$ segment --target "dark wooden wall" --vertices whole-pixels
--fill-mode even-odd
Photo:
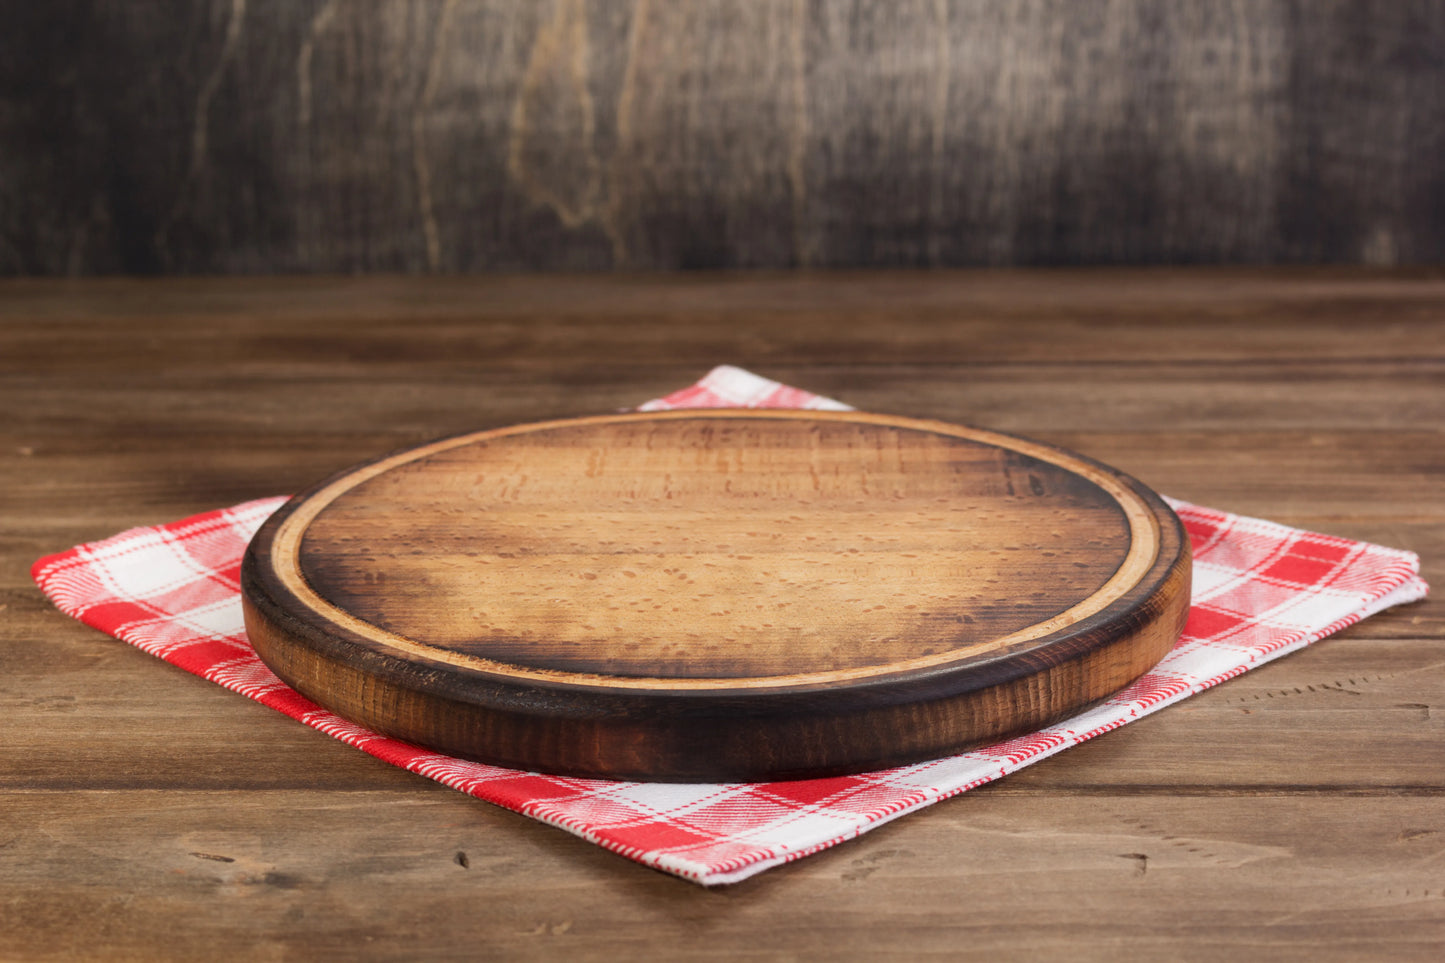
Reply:
[[[0,274],[466,271],[495,269],[1212,262],[1440,262],[1445,250],[1445,3],[1440,0],[855,0],[674,0],[0,0]]]

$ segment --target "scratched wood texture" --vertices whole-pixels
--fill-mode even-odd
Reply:
[[[668,392],[724,360],[870,408],[1017,431],[1103,458],[1172,496],[1420,551],[1428,580],[1445,585],[1445,278],[1443,274],[1294,271],[879,273],[857,276],[551,276],[547,278],[9,282],[0,286],[0,769],[0,957],[7,959],[619,959],[874,959],[900,950],[979,959],[1438,960],[1445,942],[1444,604],[1434,599],[1382,615],[1150,718],[820,854],[713,893],[643,868],[574,838],[386,765],[59,615],[28,581],[33,557],[128,528],[300,487],[370,455],[464,429],[616,409]]]
[[[1445,242],[1445,1],[1141,0],[709,1],[669,4],[635,0],[196,0],[59,0],[0,4],[0,274],[392,272],[618,268],[1340,262],[1374,264],[1439,263]]]
[[[1445,274],[1279,271],[900,273],[808,277],[602,276],[544,278],[8,281],[0,291],[0,718],[0,956],[6,959],[625,958],[873,959],[906,950],[965,958],[1438,960],[1445,945],[1445,729],[1445,605],[1434,599],[1392,611],[1156,715],[831,850],[714,893],[648,870],[560,832],[409,775],[61,616],[28,581],[31,560],[83,540],[301,486],[363,458],[452,431],[624,407],[683,385],[724,360],[876,410],[978,423],[1083,450],[1176,497],[1419,551],[1428,580],[1445,581]]]

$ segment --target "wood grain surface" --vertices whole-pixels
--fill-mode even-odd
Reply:
[[[1445,252],[1445,4],[1437,0],[1234,0],[905,0],[699,0],[682,4],[629,0],[294,0],[56,0],[0,6],[0,274],[477,271],[487,269],[1108,264],[1256,262],[1438,263]]]
[[[513,768],[581,776],[687,782],[763,781],[841,775],[934,759],[1046,726],[1111,696],[1155,665],[1177,641],[1189,609],[1190,553],[1180,522],[1161,499],[1129,477],[1054,447],[978,429],[875,413],[724,410],[611,414],[484,430],[380,457],[318,484],[273,515],[251,541],[241,573],[247,633],[263,661],[298,692],[366,728],[456,756]]]
[[[670,392],[726,361],[871,409],[985,425],[1086,452],[1177,498],[1416,551],[1437,591],[1445,579],[1445,279],[1438,273],[1213,270],[722,277],[289,280],[5,282],[0,295],[0,693],[0,956],[13,959],[613,958],[872,958],[907,951],[968,958],[1438,960],[1445,941],[1445,742],[1441,705],[1445,608],[1436,598],[1385,613],[1144,720],[817,855],[720,891],[705,891],[399,770],[65,618],[41,597],[26,574],[34,558],[73,544],[254,497],[294,491],[376,453],[475,428],[615,410]]]

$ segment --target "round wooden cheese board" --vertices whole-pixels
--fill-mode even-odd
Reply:
[[[507,767],[596,777],[699,782],[805,778],[876,769],[942,756],[1052,723],[1113,694],[1152,667],[1179,638],[1189,605],[1190,556],[1178,519],[1156,494],[1116,470],[1051,446],[976,428],[865,413],[721,409],[598,416],[494,429],[431,442],[348,470],[295,497],[263,526],[245,554],[242,577],[246,627],[258,654],[289,685],[350,721],[439,751]]]

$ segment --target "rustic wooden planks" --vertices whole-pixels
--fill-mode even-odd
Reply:
[[[810,3],[469,0],[374,4],[319,0],[282,4],[216,0],[170,8],[97,0],[90,3],[5,4],[0,21],[0,271],[6,274],[381,272],[429,270],[1180,263],[1435,263],[1445,254],[1440,171],[1425,159],[1445,154],[1445,20],[1440,3],[1258,0],[1118,0],[1103,7],[1064,0]]]
[[[705,892],[390,767],[58,615],[28,583],[27,564],[43,552],[243,499],[291,491],[383,450],[478,427],[622,408],[692,381],[714,362],[731,361],[871,409],[984,423],[1099,456],[1170,495],[1421,552],[1427,579],[1445,585],[1445,482],[1438,383],[1445,374],[1445,291],[1433,276],[1204,271],[744,278],[243,281],[0,285],[0,512],[0,715],[0,943],[12,957],[466,955],[482,944],[511,957],[737,955],[772,947],[778,954],[872,957],[903,942],[944,955],[972,947],[1001,956],[1438,958],[1445,928],[1439,873],[1445,740],[1439,648],[1445,626],[1437,599],[1390,612],[1134,725],[820,855],[719,892]]]
[[[1435,959],[1441,933],[1438,796],[1318,796],[1264,792],[1217,798],[1167,794],[1007,794],[987,788],[878,830],[844,849],[721,891],[706,892],[646,870],[542,825],[446,791],[333,793],[324,806],[306,789],[257,793],[253,805],[218,807],[216,793],[135,791],[107,794],[50,793],[0,798],[0,818],[18,833],[5,852],[8,935],[19,932],[30,957],[148,957],[240,959],[257,955],[472,956],[484,941],[486,955],[508,958],[711,958],[749,953],[765,935],[768,955],[874,959],[899,952],[998,958],[1147,959],[1178,955],[1224,961],[1259,952],[1322,959]]]

